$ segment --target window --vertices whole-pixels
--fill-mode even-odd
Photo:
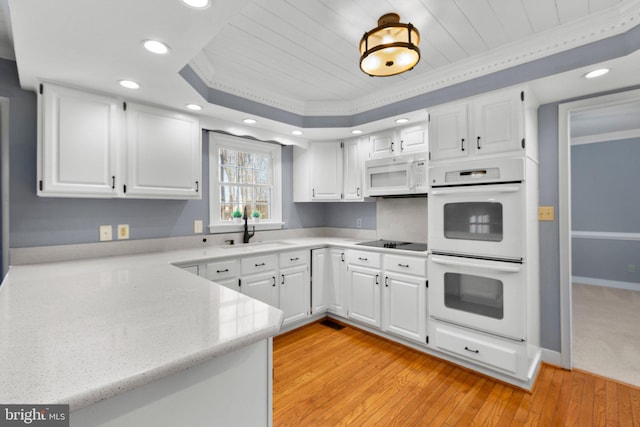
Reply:
[[[253,141],[237,137],[214,133],[210,133],[209,157],[210,161],[210,232],[235,231],[241,229],[243,221],[235,219],[234,214],[243,214],[246,207],[250,223],[258,229],[272,229],[281,228],[281,147],[275,144]]]

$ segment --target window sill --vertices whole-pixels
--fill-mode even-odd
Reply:
[[[214,224],[208,226],[209,233],[215,234],[216,233],[221,233],[242,232],[244,229],[244,223],[239,224],[235,222],[231,222],[225,223]],[[256,231],[277,230],[282,229],[284,222],[260,222],[256,223],[252,221],[248,221],[248,226],[252,231],[254,226]]]

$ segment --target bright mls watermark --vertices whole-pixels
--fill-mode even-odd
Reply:
[[[0,427],[26,426],[59,427],[69,427],[69,405],[63,405],[59,404],[53,405],[25,404],[19,405],[15,404],[5,405],[0,403]]]

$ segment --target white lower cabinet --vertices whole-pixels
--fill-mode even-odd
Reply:
[[[312,250],[312,314],[319,313],[326,311],[341,316],[346,316],[347,312],[346,297],[347,299],[346,284],[347,275],[346,262],[346,250],[337,248],[323,248]]]
[[[385,272],[383,299],[384,303],[383,320],[383,329],[394,334],[422,343],[426,343],[426,322],[427,318],[426,305],[426,282],[424,278],[389,272]]]
[[[349,306],[347,311],[348,317],[363,323],[380,329],[382,325],[381,310],[381,254],[373,252],[354,250],[348,250],[347,255],[348,264],[347,285],[349,292]]]
[[[240,291],[239,272],[239,261],[236,259],[229,259],[206,264],[206,269],[203,275],[208,279],[233,290]]]
[[[270,305],[274,307],[279,307],[279,290],[277,286],[276,270],[273,271],[241,278],[241,289],[242,293]]]
[[[279,257],[280,275],[279,300],[279,307],[284,313],[284,318],[283,325],[302,320],[309,316],[310,298],[309,292],[310,284],[310,276],[308,262],[308,251],[291,252],[281,253]]]

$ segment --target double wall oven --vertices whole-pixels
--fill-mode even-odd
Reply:
[[[506,338],[522,341],[526,339],[526,273],[524,268],[526,249],[525,191],[524,187],[525,165],[523,158],[503,158],[431,167],[429,172],[432,185],[429,206],[429,237],[432,254],[429,261],[430,289],[429,307],[430,315],[437,320],[478,330]]]

